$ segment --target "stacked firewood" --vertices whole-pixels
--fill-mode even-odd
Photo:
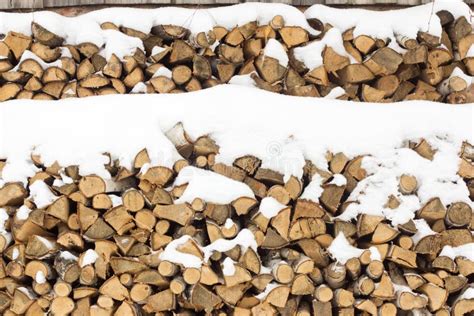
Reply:
[[[295,56],[295,50],[321,40],[332,27],[314,19],[307,20],[313,28],[321,31],[321,35],[315,36],[302,27],[285,25],[284,17],[276,15],[267,26],[252,22],[229,29],[217,26],[207,32],[193,34],[185,27],[174,25],[155,25],[148,34],[126,27],[107,22],[101,25],[102,30],[113,30],[141,40],[144,49],[137,48],[133,55],[120,57],[113,54],[106,60],[103,48],[87,41],[78,45],[68,45],[66,40],[33,21],[31,26],[32,36],[9,31],[0,43],[0,101],[12,99],[58,99],[110,94],[137,93],[174,93],[198,90],[229,82],[238,75],[247,75],[255,86],[262,89],[295,96],[325,97],[335,88],[340,87],[335,97],[340,99],[371,102],[394,102],[406,100],[427,100],[451,103],[472,103],[474,92],[471,83],[474,72],[474,57],[470,50],[474,40],[471,24],[463,17],[456,19],[447,10],[438,13],[443,31],[441,38],[421,31],[416,38],[394,35],[393,43],[386,39],[375,38],[365,35],[354,36],[353,29],[345,30],[340,39],[347,54],[341,55],[330,46],[323,47],[322,51],[313,51],[322,57],[323,65],[311,69]],[[265,55],[266,44],[272,39],[276,40],[289,59],[289,63],[283,63],[271,54]],[[403,49],[394,50],[394,45]]]
[[[458,247],[473,244],[474,219],[470,205],[462,202],[445,205],[436,197],[416,212],[416,220],[425,222],[434,232],[423,236],[412,220],[394,228],[383,216],[361,214],[354,223],[333,218],[344,212],[348,195],[367,175],[361,164],[363,157],[349,159],[342,153],[327,154],[328,171],[320,170],[308,161],[301,179],[292,176],[285,182],[282,174],[262,167],[259,158],[252,156],[239,157],[231,166],[214,162],[220,148],[209,136],[202,136],[192,143],[186,139],[182,125],[178,124],[167,133],[184,159],[178,160],[172,169],[151,165],[147,150],[142,150],[136,156],[132,169],[121,167],[116,160],[106,166],[113,180],[94,175],[80,176],[77,166],[44,165],[38,155],[31,158],[40,171],[30,178],[26,187],[20,183],[6,183],[0,190],[0,310],[3,315],[152,315],[189,315],[202,312],[215,315],[332,315],[408,315],[412,310],[439,315],[466,315],[474,312],[474,295],[472,286],[474,263],[462,254],[438,256],[445,246]],[[220,175],[251,188],[255,197],[241,196],[227,204],[217,204],[196,197],[190,203],[176,202],[186,191],[188,184],[174,182],[176,177],[185,167]],[[460,154],[461,161],[458,173],[465,181],[474,200],[474,148],[466,142]],[[322,192],[317,203],[301,196],[315,174],[322,178]],[[418,185],[415,177],[405,174],[400,177],[399,189],[402,194],[416,194]],[[410,144],[408,148],[428,159],[431,147],[426,140]],[[347,258],[344,263],[333,255],[337,251],[350,252],[351,244],[359,249],[357,255],[342,254]],[[393,196],[386,202],[389,208],[397,208],[397,198]],[[279,204],[277,211],[271,214],[264,204]],[[0,172],[6,162],[0,162]]]

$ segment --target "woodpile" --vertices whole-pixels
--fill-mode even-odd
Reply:
[[[332,27],[316,19],[308,19],[309,25],[320,31],[322,35],[314,36],[302,27],[287,26],[283,17],[277,14],[266,26],[250,22],[232,29],[216,26],[207,32],[193,34],[183,26],[173,25],[155,25],[148,34],[109,22],[102,23],[101,29],[120,32],[127,36],[139,39],[143,45],[143,49],[137,48],[133,54],[120,58],[113,53],[107,60],[102,48],[88,42],[70,46],[66,40],[37,23],[31,25],[31,36],[9,31],[0,43],[0,101],[15,99],[58,99],[110,94],[137,93],[174,93],[195,91],[227,83],[237,76],[247,75],[256,87],[270,91],[291,95],[313,97],[325,97],[337,86],[344,90],[335,97],[340,99],[369,102],[396,102],[406,100],[426,100],[450,103],[471,103],[474,99],[472,80],[474,73],[474,58],[471,47],[474,42],[474,36],[470,22],[464,17],[455,19],[449,11],[441,11],[437,13],[441,20],[443,32],[441,38],[421,31],[416,38],[395,35],[396,43],[364,35],[354,36],[353,29],[345,30],[340,40],[346,52],[344,56],[328,45],[311,53],[321,55],[323,62],[321,66],[311,69],[295,56],[296,50],[321,41]],[[266,47],[270,40],[277,40],[290,62],[283,64],[274,55],[266,53]],[[393,50],[394,45],[401,47],[404,52]]]
[[[328,171],[322,171],[308,161],[301,179],[292,176],[286,182],[282,174],[262,167],[258,157],[242,156],[229,165],[214,162],[220,148],[209,136],[203,136],[193,142],[188,140],[182,126],[178,124],[165,134],[186,159],[178,160],[172,169],[158,166],[143,167],[151,162],[145,149],[137,154],[131,171],[112,160],[106,167],[114,178],[105,180],[96,175],[80,176],[77,166],[44,165],[38,155],[31,158],[39,169],[25,187],[20,183],[6,183],[0,190],[0,311],[4,315],[151,315],[189,315],[205,313],[215,315],[405,315],[416,309],[422,314],[451,315],[471,315],[474,311],[474,295],[472,286],[474,262],[462,255],[451,256],[439,255],[445,246],[457,247],[473,243],[474,218],[471,206],[462,202],[445,205],[438,199],[432,199],[416,213],[416,220],[423,220],[434,232],[417,240],[414,236],[420,233],[412,220],[393,228],[385,217],[361,213],[355,222],[345,222],[333,218],[346,210],[348,197],[357,184],[367,176],[361,164],[362,156],[350,159],[342,153],[327,153]],[[197,197],[189,203],[177,203],[189,184],[173,185],[178,173],[189,166],[208,170],[249,186],[255,197],[242,196],[227,204],[215,204]],[[458,173],[466,183],[474,201],[474,148],[466,142],[460,154],[461,161]],[[343,240],[361,251],[344,262],[335,259],[331,248],[337,240]],[[318,202],[303,198],[302,193],[316,173],[322,178],[322,193]],[[417,194],[417,178],[405,173],[399,180],[400,194]],[[406,148],[424,156],[429,156],[430,143],[423,140]],[[270,216],[263,209],[269,199],[279,210]],[[398,203],[394,197],[386,204],[392,209]],[[179,69],[179,77],[189,71]],[[0,173],[5,163],[0,161]]]

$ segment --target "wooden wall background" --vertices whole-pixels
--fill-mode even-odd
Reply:
[[[61,8],[75,6],[85,6],[96,5],[100,6],[117,5],[151,5],[155,4],[168,5],[194,5],[198,4],[207,5],[233,4],[243,2],[243,0],[0,0],[0,10],[38,9]],[[263,2],[273,2],[290,4],[298,6],[307,6],[317,3],[321,3],[331,5],[371,5],[383,8],[384,5],[393,6],[399,6],[416,5],[431,2],[431,0],[252,0]],[[474,4],[474,0],[465,0],[465,3]]]

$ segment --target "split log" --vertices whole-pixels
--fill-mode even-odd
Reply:
[[[340,78],[343,83],[361,83],[369,81],[374,79],[374,75],[368,68],[363,65],[359,64],[352,64],[345,67],[337,72]]]
[[[37,23],[33,22],[31,25],[31,28],[33,36],[37,41],[43,44],[53,48],[60,46],[61,46],[64,41],[64,39],[57,35],[51,32]]]
[[[300,27],[282,27],[279,31],[280,36],[281,36],[284,43],[290,48],[294,46],[298,46],[304,43],[309,41],[309,36],[307,32],[307,31]]]

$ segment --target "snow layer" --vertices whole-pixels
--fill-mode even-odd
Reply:
[[[251,74],[248,74],[244,75],[236,75],[231,78],[228,83],[231,84],[236,85],[240,85],[250,87],[256,87],[256,83],[255,83],[254,79],[251,78]]]
[[[356,61],[351,55],[347,53],[344,47],[343,42],[342,35],[341,31],[337,28],[332,28],[326,32],[321,40],[314,41],[305,46],[298,47],[294,49],[294,57],[298,60],[304,63],[309,70],[316,68],[323,65],[323,60],[322,53],[326,47],[330,47],[339,55],[347,57],[352,62]]]
[[[65,17],[53,12],[46,11],[30,13],[12,13],[0,12],[0,33],[6,34],[10,31],[20,32],[27,35],[31,35],[31,22],[36,22],[52,32],[64,38],[66,44],[76,45],[86,42],[90,42],[100,47],[104,46],[101,54],[108,58],[114,53],[120,58],[132,54],[138,48],[143,48],[142,42],[137,38],[129,36],[115,30],[102,30],[100,25],[105,22],[111,22],[118,26],[128,27],[148,34],[153,26],[171,24],[185,27],[190,30],[192,37],[201,32],[207,32],[215,26],[222,26],[229,29],[254,21],[260,24],[268,24],[275,15],[282,15],[287,26],[299,26],[305,29],[313,35],[318,35],[319,32],[311,28],[307,22],[303,13],[295,7],[283,4],[255,3],[245,3],[232,6],[206,9],[199,9],[168,7],[153,9],[121,8],[110,8],[98,10],[74,17]]]
[[[214,252],[218,251],[219,252],[224,252],[228,251],[237,246],[238,244],[241,248],[243,254],[248,248],[254,249],[252,250],[257,251],[257,245],[255,237],[251,231],[247,229],[242,229],[235,238],[230,240],[226,239],[219,239],[215,241],[207,246],[203,248],[204,256],[204,260],[207,262]]]
[[[466,185],[457,174],[459,161],[458,154],[463,140],[473,142],[473,105],[449,105],[418,101],[390,104],[349,103],[344,101],[278,95],[257,89],[231,85],[223,85],[201,91],[183,94],[128,95],[106,96],[43,102],[22,100],[9,101],[0,104],[0,151],[0,158],[8,158],[1,177],[4,182],[27,181],[37,170],[30,159],[31,151],[40,156],[47,166],[57,161],[61,166],[78,165],[81,175],[94,174],[110,177],[103,165],[110,159],[102,154],[107,151],[125,167],[130,168],[136,154],[145,147],[151,159],[151,166],[158,165],[172,167],[174,162],[181,158],[173,145],[163,133],[180,121],[192,140],[204,135],[212,137],[220,147],[216,161],[231,165],[236,158],[246,155],[254,155],[262,160],[262,166],[281,172],[287,180],[291,175],[301,178],[306,159],[310,160],[320,169],[327,170],[326,151],[342,152],[350,158],[370,154],[362,160],[369,177],[360,182],[349,198],[353,202],[339,218],[350,221],[360,213],[385,215],[396,225],[413,218],[414,212],[435,195],[446,205],[460,200],[472,205]],[[437,151],[432,161],[423,158],[407,146],[407,140],[416,141],[425,138]],[[398,195],[399,177],[404,173],[414,175],[419,183],[417,195]],[[208,177],[221,181],[219,176],[202,170],[178,177],[178,184],[192,180],[199,183]],[[184,193],[182,203],[198,196],[210,199],[204,189],[187,185],[193,194]],[[384,207],[390,195],[395,195],[402,203],[394,211]],[[207,181],[213,189],[220,190],[219,186]],[[226,202],[232,198],[226,193]]]
[[[347,184],[347,179],[341,174],[334,174],[333,178],[329,183],[329,184],[333,184],[339,187],[344,186]]]
[[[45,238],[41,236],[36,236],[36,237],[41,243],[47,247],[47,249],[52,250],[54,248],[54,244],[52,242]]]
[[[16,214],[16,218],[20,220],[24,220],[28,219],[29,215],[30,214],[32,210],[27,207],[27,206],[24,205],[17,209]]]
[[[0,208],[0,234],[6,241],[6,246],[11,242],[12,238],[11,233],[6,230],[6,222],[8,221],[9,217],[8,213],[7,212],[4,208]]]
[[[72,254],[71,252],[67,251],[63,251],[61,252],[60,253],[60,257],[63,258],[67,260],[71,260],[78,261],[78,257]]]
[[[269,39],[265,46],[264,51],[264,56],[266,56],[274,58],[278,60],[279,64],[285,67],[289,66],[288,65],[289,59],[287,54],[282,44],[278,41],[272,38],[273,39]]]
[[[365,250],[354,247],[349,243],[343,233],[340,231],[336,238],[332,241],[331,245],[327,249],[332,258],[341,264],[345,264],[349,259],[353,258],[357,258],[361,256],[364,251]]]
[[[92,249],[88,249],[83,256],[80,263],[80,267],[82,268],[88,265],[94,264],[99,257],[97,253],[97,252]]]
[[[377,247],[373,246],[372,245],[369,249],[370,253],[370,259],[373,261],[382,261],[381,257],[382,257]]]
[[[172,78],[172,71],[170,70],[166,67],[164,66],[160,66],[157,71],[154,73],[152,77],[156,77],[163,76],[170,79]]]
[[[113,30],[102,30],[101,32],[104,40],[105,46],[103,50],[101,50],[101,55],[109,60],[114,53],[118,58],[122,60],[126,56],[130,56],[134,54],[137,48],[144,50],[143,42],[138,38],[129,36],[119,31]]]
[[[405,223],[415,217],[415,212],[433,198],[438,196],[444,205],[448,205],[452,203],[461,201],[473,206],[472,202],[469,198],[468,190],[462,178],[457,175],[459,164],[458,153],[460,145],[456,139],[451,137],[448,131],[444,134],[426,134],[425,138],[436,151],[433,161],[423,158],[410,148],[394,148],[363,159],[362,167],[367,171],[369,176],[360,182],[347,200],[359,202],[350,204],[345,211],[339,218],[345,220],[353,219],[360,213],[384,216],[390,220],[393,226]],[[399,194],[399,178],[404,174],[409,174],[416,177],[419,185],[416,194],[408,195]],[[468,105],[468,112],[470,122],[465,123],[468,130],[466,136],[468,140],[473,138],[473,118],[472,105]],[[391,209],[385,205],[391,195],[395,196],[401,203],[397,209]]]
[[[470,17],[469,7],[460,0],[437,0],[434,5],[428,4],[400,10],[382,12],[359,9],[337,9],[320,5],[313,5],[303,13],[295,7],[283,4],[271,3],[245,3],[224,7],[200,9],[165,7],[156,9],[110,8],[98,10],[74,17],[65,17],[49,11],[30,13],[14,13],[0,12],[0,33],[6,34],[10,31],[20,32],[27,35],[31,35],[31,22],[35,22],[65,39],[65,44],[75,45],[87,42],[97,45],[100,49],[100,54],[108,59],[114,54],[121,59],[134,53],[138,48],[143,49],[143,44],[141,40],[118,31],[109,29],[104,30],[99,26],[105,22],[111,22],[120,27],[126,27],[149,34],[153,26],[173,24],[190,29],[192,39],[200,32],[207,32],[217,25],[229,29],[255,21],[260,25],[268,24],[274,16],[279,15],[283,17],[286,26],[300,26],[313,35],[319,35],[319,32],[310,27],[305,18],[316,18],[333,26],[322,38],[303,47],[297,47],[294,51],[296,58],[305,63],[310,70],[322,65],[322,52],[326,46],[332,47],[337,53],[354,61],[353,57],[346,52],[343,46],[342,32],[354,27],[354,37],[363,34],[390,41],[389,46],[399,51],[403,51],[396,42],[397,35],[415,38],[419,31],[426,31],[440,37],[442,29],[439,18],[435,13],[440,10],[448,10],[456,17],[463,16]],[[264,51],[265,55],[277,58],[284,67],[288,64],[288,57],[282,46],[276,41],[270,38]],[[161,52],[164,48],[156,46],[152,50],[153,54]],[[40,62],[43,68],[53,65]],[[26,57],[38,60],[28,52]]]
[[[454,260],[457,257],[464,257],[470,260],[470,261],[474,261],[474,243],[469,243],[457,247],[445,246],[443,248],[439,256],[445,256],[450,258]]]
[[[208,262],[213,253],[217,251],[220,252],[225,252],[237,246],[240,246],[243,254],[248,248],[252,248],[255,251],[257,251],[257,245],[255,237],[251,231],[247,229],[242,229],[236,237],[232,239],[219,239],[204,247],[200,247],[200,249],[204,255],[204,259],[202,260],[197,256],[181,252],[177,249],[180,245],[184,244],[193,237],[186,235],[174,240],[167,245],[165,249],[160,255],[160,260],[166,260],[183,266],[189,268],[200,268],[204,262]],[[230,268],[226,270],[230,272]]]
[[[337,98],[342,96],[347,92],[341,87],[336,87],[332,89],[324,98],[329,99],[337,99]]]
[[[229,229],[231,229],[235,224],[231,218],[227,218],[224,224],[224,228]]]
[[[416,219],[418,220],[413,220],[417,230],[416,234],[411,237],[415,245],[422,239],[427,236],[433,235],[437,234],[435,233],[424,219]]]
[[[279,203],[275,198],[271,197],[266,197],[261,200],[261,202],[259,208],[259,212],[265,217],[269,219],[270,219],[276,216],[282,210],[288,206]]]
[[[18,259],[19,255],[20,255],[19,251],[17,247],[15,247],[14,249],[13,247],[12,254],[12,259],[14,260]]]
[[[146,93],[147,91],[147,87],[145,83],[141,82],[139,82],[133,87],[130,93]]]
[[[40,284],[44,284],[46,281],[45,275],[44,275],[43,271],[37,271],[36,276],[35,274],[35,279],[36,283]]]
[[[255,296],[256,298],[260,300],[264,300],[272,290],[283,285],[276,283],[272,282],[268,284],[263,292]]]
[[[337,263],[345,264],[349,259],[354,258],[358,258],[368,249],[360,249],[351,245],[346,238],[343,232],[339,232],[339,233],[329,246],[327,250],[333,259],[335,259]],[[368,250],[370,253],[370,259],[373,261],[381,261],[381,255],[376,246],[371,246]]]
[[[235,273],[236,268],[235,270],[234,261],[229,257],[227,257],[223,260],[222,265],[222,271],[224,276],[233,276]]]
[[[42,59],[32,52],[28,50],[25,50],[21,56],[20,60],[18,62],[17,66],[16,66],[10,71],[18,71],[23,61],[29,60],[33,60],[37,62],[44,70],[51,67],[62,67],[62,61],[59,59],[53,62],[49,63],[43,61]]]
[[[44,181],[40,180],[36,180],[33,184],[29,186],[30,194],[30,196],[38,209],[44,208],[48,206],[55,201],[58,197],[54,195]]]
[[[181,237],[172,241],[167,245],[165,249],[159,256],[160,260],[167,261],[181,265],[188,268],[199,268],[202,264],[202,260],[198,257],[191,254],[180,252],[177,248],[181,245],[186,243],[192,237],[188,235],[185,235]]]
[[[320,175],[316,173],[312,178],[311,182],[306,186],[301,196],[299,197],[302,199],[306,199],[314,202],[319,203],[319,199],[323,191],[323,189],[321,186],[324,180]]]
[[[109,195],[108,195],[111,200],[113,208],[114,207],[115,207],[119,206],[123,204],[122,198],[116,195],[111,195],[113,194]]]
[[[441,24],[436,12],[443,10],[447,10],[453,14],[455,18],[464,16],[470,21],[470,7],[461,0],[437,0],[432,3],[398,10],[380,11],[373,11],[362,9],[339,9],[317,4],[312,6],[304,12],[307,18],[316,18],[324,23],[328,23],[343,32],[354,27],[353,35],[356,37],[360,35],[368,35],[380,39],[390,39],[392,45],[396,45],[395,36],[405,36],[409,38],[416,39],[418,31],[428,32],[440,38],[442,30]]]
[[[176,179],[174,185],[177,186],[185,184],[188,184],[185,190],[179,199],[174,202],[177,203],[190,203],[196,198],[200,198],[205,201],[218,204],[228,204],[240,197],[255,197],[249,186],[243,183],[229,178],[214,172],[201,169],[196,167],[188,166],[181,170]]]
[[[458,298],[458,300],[463,299],[474,299],[474,287],[470,286],[472,287],[467,288]]]

